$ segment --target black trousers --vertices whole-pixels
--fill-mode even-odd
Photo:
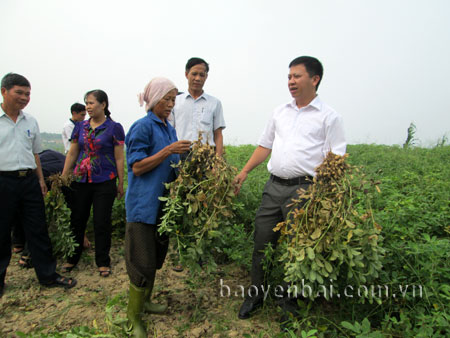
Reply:
[[[292,204],[292,198],[298,198],[297,190],[300,188],[308,189],[309,183],[290,186],[286,186],[273,181],[272,178],[266,184],[263,193],[261,204],[255,216],[254,247],[252,258],[251,276],[252,286],[258,287],[258,296],[262,296],[262,287],[265,283],[265,279],[262,261],[265,257],[263,251],[269,242],[275,247],[280,236],[280,232],[274,232],[273,229],[279,222],[286,220],[287,214],[291,208],[286,205]]]
[[[23,250],[21,254],[23,256],[27,256],[31,257],[25,237],[25,233],[22,225],[20,222],[20,213],[18,211],[12,223],[12,242],[13,246],[22,246]],[[66,203],[70,210],[72,209],[73,199],[73,191],[68,187],[64,186],[61,188],[63,194],[65,198]],[[47,182],[48,192],[51,188]]]
[[[56,261],[52,254],[52,247],[48,233],[45,216],[45,207],[38,179],[34,173],[26,177],[20,177],[0,176],[0,285],[3,285],[7,270],[11,257],[11,228],[15,217],[19,214],[21,223],[23,227],[29,251],[33,257],[33,264],[38,279],[41,284],[51,283],[58,275],[55,271],[56,267]]]
[[[158,227],[153,224],[149,224],[133,222],[127,222],[126,226],[125,241],[125,257],[126,267],[131,283],[139,287],[146,287],[154,278],[157,269],[161,269],[167,254],[168,249],[169,239],[167,235],[161,235],[158,231]]]
[[[98,183],[81,183],[75,182],[72,184],[73,194],[71,218],[71,226],[76,242],[78,245],[73,256],[68,259],[68,263],[76,265],[79,261],[83,248],[83,240],[85,231],[90,214],[91,206],[93,206],[93,217],[95,241],[95,259],[97,267],[110,266],[110,258],[109,254],[111,246],[111,235],[112,229],[111,220],[111,216],[114,200],[117,194],[116,179]]]

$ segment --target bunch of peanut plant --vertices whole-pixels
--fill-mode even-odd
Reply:
[[[380,191],[375,182],[365,181],[358,168],[353,168],[345,162],[347,155],[341,156],[329,152],[323,163],[317,169],[313,182],[307,190],[299,190],[298,198],[293,200],[292,208],[288,214],[286,221],[278,224],[273,231],[280,231],[281,251],[280,260],[284,267],[285,279],[292,286],[309,284],[313,291],[309,296],[310,298],[321,297],[329,298],[331,288],[350,284],[355,288],[372,283],[376,280],[382,267],[382,259],[385,251],[380,245],[382,240],[381,227],[375,222],[370,204],[371,191]],[[361,299],[375,300],[380,301],[369,288],[363,290]]]

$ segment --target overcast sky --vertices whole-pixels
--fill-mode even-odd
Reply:
[[[268,118],[275,107],[291,99],[287,87],[288,63],[298,55],[316,56],[324,64],[324,76],[319,91],[320,97],[344,117],[346,135],[349,143],[403,144],[409,124],[414,121],[422,146],[434,145],[444,134],[450,139],[450,0],[332,0],[256,1],[174,0],[170,1],[56,0],[1,0],[0,77],[9,72],[20,73],[30,80],[32,87],[31,101],[25,110],[36,117],[42,131],[59,133],[70,114],[71,103],[82,102],[85,91],[99,88],[107,92],[113,119],[123,124],[126,132],[133,122],[144,115],[144,110],[138,104],[136,96],[153,76],[164,76],[174,81],[181,92],[188,88],[183,69],[188,58],[195,56],[202,57],[211,65],[209,75],[204,90],[222,101],[227,127],[224,132],[225,144],[256,144]]]

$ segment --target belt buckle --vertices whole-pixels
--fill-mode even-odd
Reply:
[[[20,170],[18,171],[19,177],[26,177],[28,172],[27,170]]]

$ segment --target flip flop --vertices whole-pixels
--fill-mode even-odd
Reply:
[[[69,273],[70,272],[74,269],[76,265],[70,265],[72,266],[64,265],[61,268],[61,272],[65,273]]]
[[[180,272],[182,272],[184,269],[182,265],[180,264],[177,265],[173,267],[173,271]]]
[[[110,276],[112,272],[111,273],[111,269],[108,268],[107,270],[99,270],[99,274],[100,276],[105,278]]]
[[[56,287],[62,287],[66,289],[69,289],[73,287],[77,284],[77,280],[73,278],[70,278],[62,276],[58,276],[56,279],[49,283],[43,284],[42,283],[43,286],[51,288]]]
[[[31,256],[26,256],[22,255],[19,260],[18,263],[21,268],[25,268],[28,269],[33,267],[32,263],[32,259]]]
[[[17,246],[13,248],[13,253],[16,254],[23,252],[24,248],[23,246]]]

